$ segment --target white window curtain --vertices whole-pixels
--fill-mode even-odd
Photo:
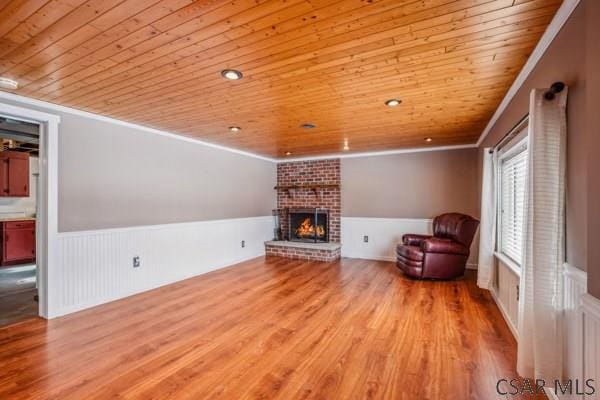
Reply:
[[[497,197],[497,180],[496,176],[497,166],[497,151],[490,152],[490,148],[484,148],[483,159],[482,184],[481,205],[480,237],[477,282],[479,287],[485,289],[491,289],[493,282],[493,276],[495,259],[494,254],[496,241]]]
[[[517,371],[524,377],[544,379],[550,381],[562,378],[562,353],[560,278],[559,272],[564,259],[564,216],[565,194],[566,132],[566,110],[567,92],[566,88],[551,101],[544,98],[545,90],[533,90],[530,99],[529,153],[527,187],[525,199],[525,214],[523,246],[524,253],[520,284],[521,295],[518,325],[519,337]]]

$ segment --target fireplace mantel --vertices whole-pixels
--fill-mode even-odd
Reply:
[[[338,189],[340,188],[340,184],[302,184],[298,185],[279,185],[274,187],[275,190],[281,190],[302,189],[307,189],[311,190],[318,189]]]
[[[329,190],[340,190],[340,184],[300,184],[298,185],[279,185],[274,187],[275,190],[287,192],[288,196],[294,198],[299,190],[300,191],[307,190],[311,191],[320,198],[322,198],[323,192]]]

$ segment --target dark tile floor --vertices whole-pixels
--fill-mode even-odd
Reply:
[[[20,321],[37,317],[38,313],[38,304],[33,298],[37,294],[36,283],[36,272],[35,265],[26,265],[28,266],[0,267],[0,326],[8,325]]]

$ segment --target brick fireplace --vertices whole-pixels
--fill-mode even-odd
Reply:
[[[313,260],[328,261],[334,260],[340,257],[340,247],[341,195],[340,190],[341,180],[339,159],[320,160],[279,163],[277,167],[277,205],[280,218],[280,230],[283,240],[266,242],[266,254]]]

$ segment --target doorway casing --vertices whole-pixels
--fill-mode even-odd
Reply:
[[[58,266],[58,134],[58,126],[60,122],[60,116],[16,106],[0,103],[0,116],[7,117],[39,124],[40,128],[39,158],[40,162],[39,181],[39,203],[37,207],[36,224],[37,237],[36,250],[36,265],[39,270],[38,276],[39,316],[49,319],[56,315],[57,306],[56,295],[59,291],[59,282],[53,281],[53,272]]]

